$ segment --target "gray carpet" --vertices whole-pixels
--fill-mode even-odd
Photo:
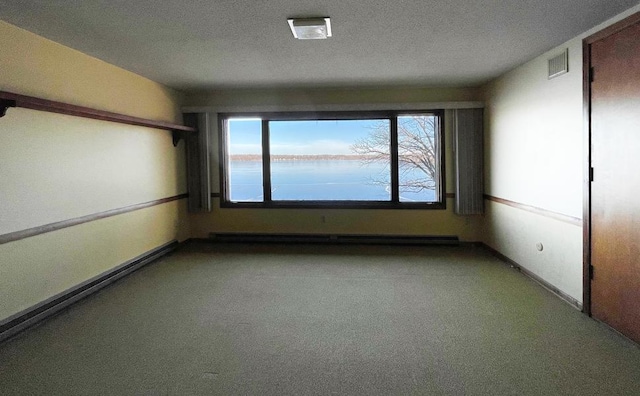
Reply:
[[[532,281],[479,248],[457,247],[226,245],[193,243],[164,259],[146,267],[45,322],[0,345],[0,394],[84,395],[95,394],[126,395],[333,395],[438,395],[625,395],[640,394],[640,347],[584,315]]]

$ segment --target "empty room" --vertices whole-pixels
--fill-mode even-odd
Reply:
[[[640,4],[638,0],[424,1],[246,1],[0,0],[0,395],[507,395],[631,395],[640,393],[640,112]]]

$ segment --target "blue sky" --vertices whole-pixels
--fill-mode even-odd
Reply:
[[[351,144],[358,140],[366,137],[370,132],[372,126],[382,122],[389,122],[382,120],[325,120],[319,121],[314,120],[310,121],[274,121],[270,122],[271,148],[271,154],[304,154],[308,155],[317,154],[353,154],[350,149]],[[229,143],[229,154],[261,154],[261,136],[260,127],[262,122],[258,119],[229,119],[230,134]]]

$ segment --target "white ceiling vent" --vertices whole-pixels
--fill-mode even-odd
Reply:
[[[562,53],[548,60],[548,78],[551,79],[566,73],[568,72],[568,49],[565,49]]]

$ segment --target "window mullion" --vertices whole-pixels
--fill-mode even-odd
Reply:
[[[219,136],[219,155],[221,159],[220,175],[221,185],[221,195],[225,201],[231,201],[230,190],[230,163],[229,142],[230,138],[229,133],[229,119],[220,117],[218,127],[220,131]]]
[[[272,201],[271,190],[272,192],[271,184],[270,149],[269,126],[269,120],[262,120],[262,157],[263,179],[263,198],[264,202],[268,202]]]
[[[395,114],[394,116],[390,118],[390,135],[391,133],[390,140],[391,168],[391,201],[395,203],[399,203],[399,165],[398,142],[398,118]]]
[[[442,148],[444,144],[443,130],[442,121],[442,117],[436,117],[435,125],[437,129],[434,135],[436,134],[435,151],[438,155],[436,157],[436,164],[438,171],[438,179],[436,183],[436,195],[439,201],[446,202],[445,189],[444,151]]]

